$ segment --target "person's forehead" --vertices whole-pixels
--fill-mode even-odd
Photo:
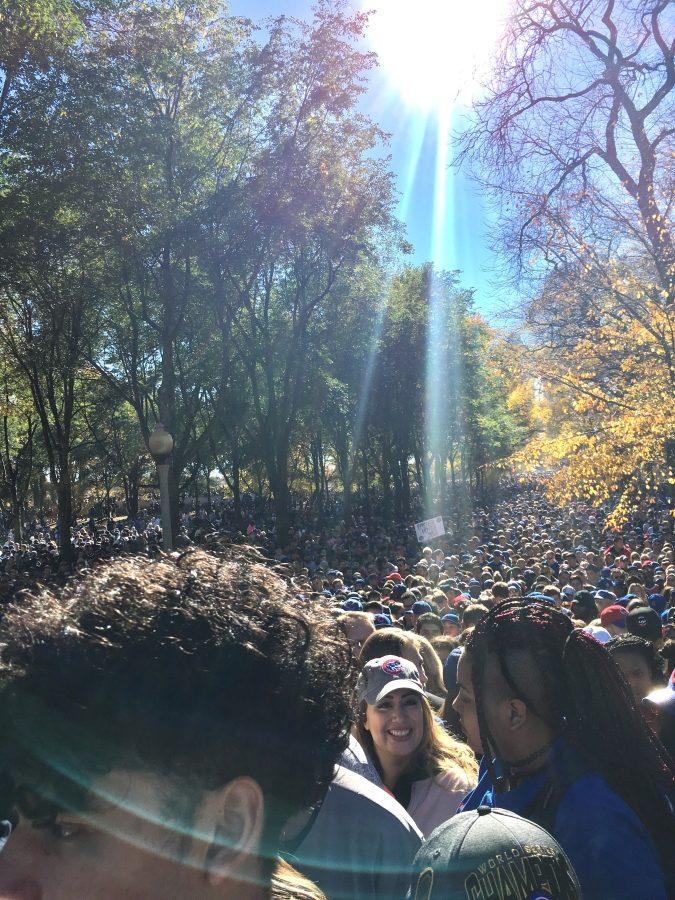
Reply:
[[[391,691],[385,696],[381,702],[385,702],[388,698],[393,699],[404,700],[409,697],[416,697],[420,696],[419,691],[413,691],[408,688],[399,689]]]
[[[638,665],[647,665],[646,660],[640,650],[633,648],[619,648],[612,654],[616,662],[624,664],[624,665],[634,667]]]

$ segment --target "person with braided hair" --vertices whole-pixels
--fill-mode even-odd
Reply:
[[[612,657],[593,637],[576,628],[565,614],[548,603],[511,599],[494,607],[477,625],[458,664],[458,694],[453,704],[472,749],[483,756],[478,785],[461,803],[460,811],[473,810],[483,805],[506,808],[543,826],[557,839],[569,857],[580,880],[583,896],[616,900],[659,900],[674,896],[673,863],[675,774],[673,763],[640,714],[630,690]]]

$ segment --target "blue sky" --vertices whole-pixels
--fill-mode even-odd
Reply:
[[[414,247],[414,263],[432,260],[442,268],[462,270],[462,286],[475,289],[476,307],[490,320],[495,317],[503,300],[510,299],[510,293],[499,282],[499,259],[490,251],[488,229],[490,209],[479,188],[462,173],[446,165],[451,152],[449,136],[440,137],[458,113],[457,109],[446,114],[451,120],[439,126],[439,115],[406,103],[390,77],[391,59],[388,73],[386,65],[372,73],[370,89],[363,101],[364,110],[391,136],[389,148],[399,191],[399,216],[406,225],[408,237]],[[257,22],[271,15],[286,14],[303,18],[311,18],[311,0],[228,0],[231,13],[248,17]],[[454,0],[425,0],[427,8],[449,9]],[[361,0],[351,0],[356,9]]]

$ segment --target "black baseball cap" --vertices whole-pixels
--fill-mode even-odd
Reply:
[[[642,606],[634,609],[629,612],[626,617],[626,626],[629,633],[642,637],[649,641],[655,641],[662,637],[662,625],[660,616],[655,610],[648,606]]]
[[[579,900],[581,892],[577,877],[568,858],[556,840],[540,826],[510,811],[481,806],[477,810],[458,814],[434,830],[419,850],[413,862],[413,882],[408,897],[417,900],[469,900],[479,897],[507,896],[512,900]]]

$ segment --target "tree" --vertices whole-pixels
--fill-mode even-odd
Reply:
[[[311,25],[278,19],[265,52],[272,62],[273,79],[267,90],[267,106],[254,174],[246,185],[245,207],[251,211],[241,236],[242,253],[224,262],[223,278],[232,288],[241,311],[232,321],[232,336],[249,382],[252,405],[270,486],[275,499],[278,531],[283,542],[290,522],[289,455],[307,381],[306,357],[311,353],[313,329],[339,299],[341,278],[347,277],[373,242],[378,230],[388,227],[392,201],[391,176],[384,162],[372,154],[381,133],[356,112],[356,103],[372,58],[356,50],[352,44],[362,35],[366,17],[344,15],[339,4],[320,3]]]
[[[544,428],[524,449],[520,461],[554,470],[547,486],[550,496],[560,503],[583,498],[611,504],[611,521],[618,524],[634,509],[664,486],[675,484],[669,449],[675,436],[671,407],[674,390],[675,331],[672,311],[650,301],[650,285],[640,284],[639,271],[623,270],[620,289],[626,298],[633,296],[641,315],[628,316],[616,303],[617,289],[608,291],[594,276],[594,272],[577,273],[571,282],[561,278],[550,278],[540,296],[529,307],[529,323],[537,343],[525,362],[525,369],[538,378],[549,413]]]
[[[3,497],[10,501],[12,514],[10,521],[21,541],[23,532],[24,508],[29,491],[34,468],[37,421],[29,392],[19,370],[5,359],[1,376],[0,426],[1,432],[0,443],[0,482]]]
[[[461,137],[458,161],[470,163],[475,175],[501,204],[500,242],[523,275],[532,268],[537,277],[547,268],[564,268],[593,244],[599,261],[618,254],[648,258],[665,305],[675,303],[675,257],[672,210],[675,182],[672,163],[675,144],[675,45],[671,4],[666,0],[641,0],[635,3],[612,0],[584,0],[540,2],[516,0],[486,96],[475,107],[475,121]]]
[[[48,71],[57,57],[83,35],[85,29],[83,19],[96,8],[95,4],[73,0],[0,0],[0,76],[2,83],[0,90],[0,125],[7,106],[18,83],[36,73]]]
[[[70,529],[73,516],[71,452],[81,437],[77,415],[88,394],[84,350],[97,330],[97,303],[104,279],[104,264],[88,211],[98,207],[95,187],[78,151],[89,139],[82,115],[78,114],[76,89],[69,72],[53,71],[40,77],[30,90],[31,116],[16,116],[6,126],[7,145],[0,226],[0,346],[16,367],[30,392],[46,453],[50,477],[58,499],[60,551],[66,559],[71,555]]]
[[[475,121],[462,138],[458,161],[467,163],[501,206],[497,242],[512,263],[526,297],[518,311],[533,338],[525,369],[538,380],[549,409],[549,425],[523,452],[527,460],[555,466],[548,488],[560,503],[575,495],[613,501],[617,522],[650,486],[667,477],[666,450],[673,431],[663,414],[665,398],[674,396],[675,262],[673,208],[675,193],[675,44],[671,4],[664,0],[580,0],[531,3],[519,0],[514,7],[486,96],[476,105]]]

